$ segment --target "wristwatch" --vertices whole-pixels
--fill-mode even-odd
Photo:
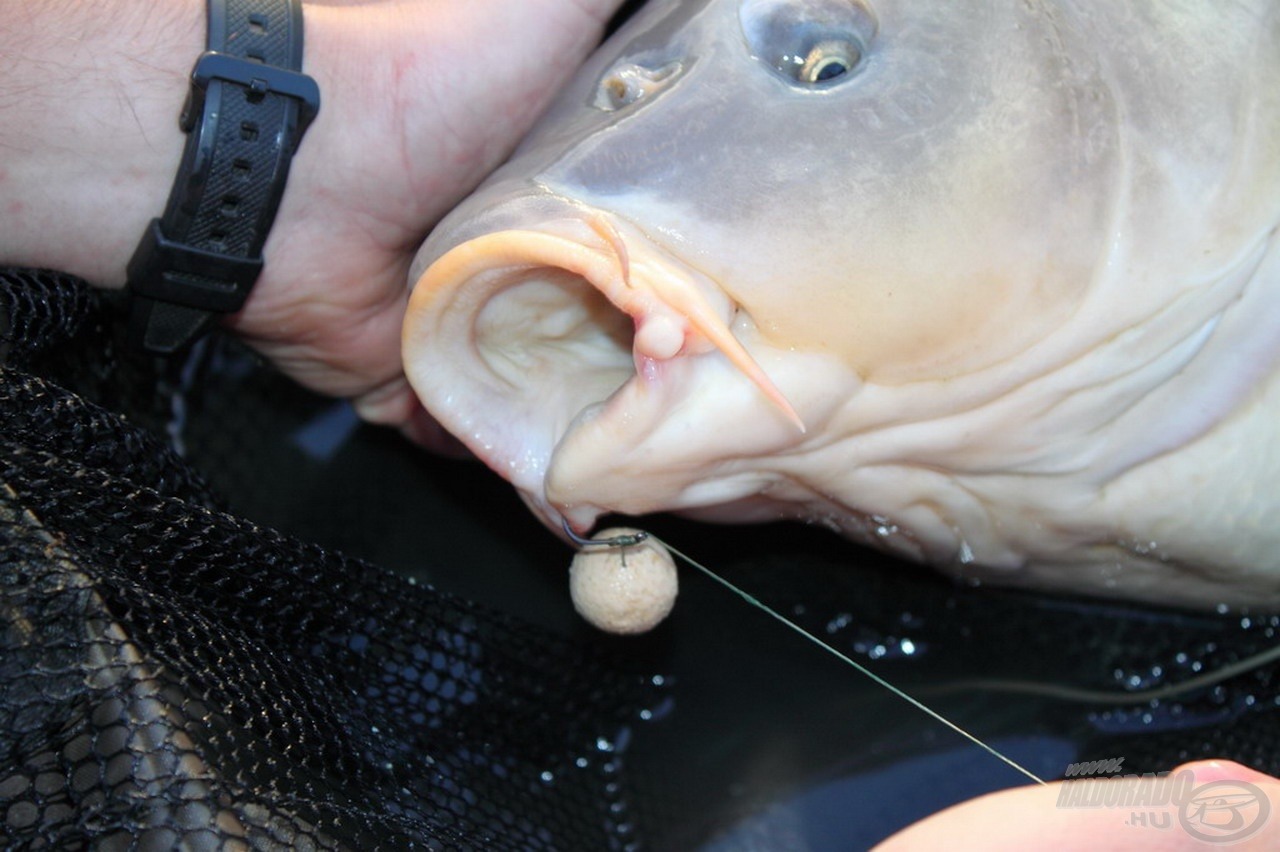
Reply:
[[[319,108],[319,88],[312,78],[302,73],[303,29],[301,0],[208,0],[207,50],[196,61],[180,123],[189,137],[163,216],[151,222],[128,265],[128,288],[132,297],[129,338],[149,352],[169,354],[183,350],[202,334],[217,316],[239,310],[263,268],[262,249],[278,209],[294,153]]]

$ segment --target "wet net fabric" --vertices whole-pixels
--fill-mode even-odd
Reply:
[[[7,848],[348,848],[607,849],[639,846],[640,829],[625,816],[634,793],[621,759],[584,761],[582,757],[632,724],[649,696],[642,682],[568,640],[230,515],[156,429],[165,403],[163,379],[118,353],[104,301],[80,282],[52,274],[0,269],[0,846]]]

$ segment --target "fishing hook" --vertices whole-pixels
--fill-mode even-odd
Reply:
[[[642,531],[596,540],[581,537],[574,532],[566,519],[562,517],[562,525],[565,533],[575,545],[581,548],[596,547],[621,548],[636,546],[649,538],[649,533]]]

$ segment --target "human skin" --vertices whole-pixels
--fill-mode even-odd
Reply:
[[[1102,852],[1109,850],[1140,850],[1147,852],[1225,848],[1236,850],[1272,850],[1280,847],[1280,781],[1237,763],[1226,761],[1197,761],[1172,769],[1170,777],[1189,769],[1198,785],[1219,781],[1253,783],[1269,801],[1271,813],[1257,833],[1228,847],[1199,840],[1180,827],[1176,806],[1074,808],[1057,806],[1064,782],[1004,790],[960,804],[915,823],[877,846],[875,852],[909,852],[944,849],[953,850],[978,849],[995,852],[1040,848],[1064,852]],[[1135,811],[1172,814],[1164,829],[1130,824]],[[1116,777],[1103,783],[1121,784],[1126,782]]]
[[[304,3],[305,41],[303,71],[315,78],[322,93],[321,111],[300,146],[265,253],[265,268],[244,307],[225,324],[303,385],[325,394],[351,399],[365,420],[397,426],[418,442],[441,449],[451,443],[416,401],[403,376],[399,348],[409,262],[434,223],[504,159],[557,89],[599,40],[605,24],[622,0],[356,0]],[[81,2],[74,0],[0,0],[0,263],[69,271],[104,289],[124,286],[126,265],[150,220],[162,213],[186,142],[177,125],[195,58],[205,47],[205,0]]]

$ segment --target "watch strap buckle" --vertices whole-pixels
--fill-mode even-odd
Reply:
[[[298,102],[298,138],[302,136],[319,111],[320,97],[318,83],[306,74],[217,51],[209,50],[200,55],[190,77],[190,90],[179,122],[184,132],[190,132],[203,114],[205,97],[209,86],[215,79],[244,87],[254,96],[263,98],[267,93],[293,98]]]

